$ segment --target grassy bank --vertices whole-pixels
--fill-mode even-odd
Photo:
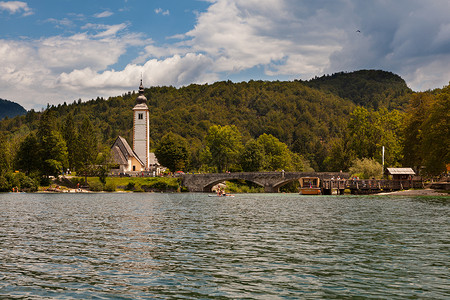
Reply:
[[[85,189],[96,192],[101,191],[114,192],[118,191],[141,192],[178,192],[182,191],[180,179],[179,178],[165,177],[107,177],[105,184],[101,183],[98,177],[88,177],[86,186],[84,177],[72,177],[57,180],[49,187],[44,187],[44,190],[49,189],[51,190],[57,188],[62,191],[79,187]]]

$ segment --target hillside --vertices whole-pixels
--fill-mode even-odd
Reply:
[[[18,116],[26,114],[26,110],[20,105],[14,102],[8,100],[0,99],[0,120],[4,119],[5,117],[12,118],[16,116]]]
[[[401,84],[394,80],[375,80],[376,76],[386,77],[386,72],[376,71],[364,71],[355,73],[331,75],[330,78],[318,79],[307,82],[300,81],[282,82],[254,81],[235,83],[229,81],[202,85],[192,84],[183,88],[165,87],[152,87],[144,90],[150,111],[151,147],[164,135],[170,131],[179,134],[188,140],[193,153],[197,152],[210,125],[236,125],[246,140],[257,137],[264,133],[271,134],[287,145],[290,149],[307,157],[315,169],[319,170],[330,146],[332,139],[343,136],[350,113],[358,104],[369,107],[385,105],[390,108],[400,105],[407,90],[401,89]],[[100,98],[86,102],[75,102],[71,104],[62,104],[47,108],[55,113],[61,126],[69,113],[73,114],[75,123],[79,125],[86,115],[93,122],[99,142],[105,146],[110,146],[119,134],[130,142],[132,138],[132,111],[137,94],[130,92],[121,96],[106,99]],[[37,128],[40,113],[29,111],[26,116],[0,122],[0,130],[19,139]],[[355,94],[355,82],[364,83],[365,87],[363,92]],[[389,95],[385,100],[380,95]],[[352,82],[346,83],[345,77]],[[347,91],[346,86],[352,88]],[[392,81],[392,85],[387,84]]]
[[[381,107],[385,107],[390,109],[397,108],[404,108],[408,101],[408,96],[413,92],[407,86],[405,81],[399,76],[390,72],[378,70],[361,70],[356,72],[346,73],[342,72],[331,75],[326,75],[309,80],[305,82],[306,85],[313,88],[332,93],[342,98],[347,99],[358,105],[364,106],[364,107],[377,109]]]

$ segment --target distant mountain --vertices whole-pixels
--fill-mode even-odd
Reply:
[[[305,82],[310,87],[334,94],[340,97],[351,101],[357,105],[363,106],[369,108],[377,109],[381,107],[385,107],[389,109],[400,108],[404,108],[412,91],[401,77],[391,72],[379,70],[361,70],[347,73],[342,72],[315,78]]]
[[[24,115],[28,112],[22,106],[14,102],[8,100],[0,99],[0,120],[4,119],[5,117],[12,118],[16,116]]]

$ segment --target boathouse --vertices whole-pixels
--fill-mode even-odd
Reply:
[[[387,168],[385,174],[394,180],[408,180],[412,179],[415,174],[415,173],[412,168]]]

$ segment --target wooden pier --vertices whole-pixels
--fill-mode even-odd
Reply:
[[[347,180],[347,186],[346,188],[350,190],[352,194],[369,194],[383,192],[387,192],[403,190],[414,188],[420,189],[424,188],[423,180]]]
[[[343,194],[345,190],[350,190],[351,194],[373,194],[383,192],[387,192],[403,190],[414,188],[419,189],[425,188],[422,180],[374,180],[376,179],[368,180],[342,179],[338,180],[327,179],[322,181],[322,194],[326,195],[337,194]]]

